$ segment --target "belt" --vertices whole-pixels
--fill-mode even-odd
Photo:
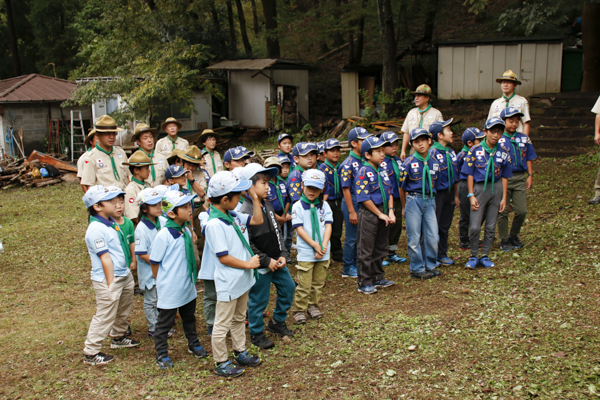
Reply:
[[[418,192],[414,191],[412,192],[407,192],[407,195],[416,196],[422,196],[422,192]],[[426,196],[430,196],[429,193],[426,192],[425,194]]]
[[[518,172],[513,172],[513,176],[516,175],[520,175],[526,173],[526,171],[516,171]]]

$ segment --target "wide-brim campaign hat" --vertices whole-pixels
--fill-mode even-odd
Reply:
[[[220,137],[221,136],[217,133],[216,133],[211,129],[204,129],[198,140],[200,143],[204,143],[205,139],[206,141],[209,136],[215,137],[215,139],[219,139]]]
[[[270,157],[268,157],[264,162],[264,166],[265,168],[274,167],[282,167],[282,164],[279,158],[274,156]],[[289,163],[289,158],[288,161]]]
[[[92,128],[89,132],[84,141],[85,145],[87,146],[91,146],[91,142],[94,137],[95,137],[96,131],[96,130]]]
[[[198,147],[194,145],[192,145],[180,156],[179,156],[182,160],[195,164],[204,164],[203,154],[202,153]]]
[[[156,128],[152,128],[146,124],[144,123],[138,123],[135,128],[134,133],[131,138],[131,142],[135,142],[139,137],[142,133],[149,132],[151,132],[154,138],[156,138],[157,134],[157,130]]]
[[[183,155],[186,153],[182,150],[180,149],[176,149],[174,150],[173,150],[167,159],[167,163],[170,165],[174,163],[174,158],[178,158],[183,159]]]
[[[411,91],[410,93],[414,95],[419,94],[428,96],[432,98],[433,98],[437,97],[433,94],[432,90],[429,85],[425,84],[422,84],[417,87],[415,91]]]
[[[500,83],[503,81],[510,81],[514,82],[518,85],[521,85],[522,83],[523,82],[519,81],[517,76],[512,70],[508,70],[503,73],[502,77],[496,79],[496,83]]]
[[[116,123],[114,119],[108,115],[103,115],[98,118],[93,128],[99,133],[116,132],[122,131],[122,128],[117,127]]]
[[[181,130],[182,124],[173,117],[168,117],[161,125],[161,129],[163,130],[167,130],[165,129],[167,125],[173,123],[178,126],[179,130],[180,128]]]
[[[151,159],[142,151],[138,150],[139,151],[134,152],[127,162],[123,162],[122,164],[127,166],[131,166],[138,167],[145,166],[156,165],[156,163],[153,163]]]

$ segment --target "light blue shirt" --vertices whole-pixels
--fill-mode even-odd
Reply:
[[[156,282],[158,300],[157,304],[157,308],[162,309],[174,309],[189,303],[197,297],[197,292],[195,286],[195,282],[192,282],[189,276],[183,235],[175,230],[168,228],[162,228],[157,235],[152,245],[150,256],[151,263],[159,265]]]
[[[150,264],[138,256],[150,254],[153,243],[158,233],[156,226],[146,219],[142,219],[137,226],[135,230],[135,253],[137,260],[137,272],[139,283],[139,288],[143,290],[147,290],[151,289],[155,286],[156,282],[153,276]]]
[[[210,251],[204,251],[202,257],[201,263],[201,267],[198,278],[204,280],[214,280],[215,264],[218,260],[214,253]],[[208,221],[209,215],[209,211],[200,213],[198,217],[200,221],[200,223],[202,234],[206,236],[205,229]],[[208,245],[205,237],[205,249],[208,249]]]
[[[97,215],[94,217],[98,219],[102,222],[94,221],[90,223],[86,232],[85,239],[92,265],[91,274],[91,280],[101,282],[106,279],[100,258],[101,255],[108,252],[111,258],[113,266],[114,277],[126,276],[131,272],[126,264],[125,255],[120,243],[119,234],[115,229],[111,228],[112,223],[116,223],[112,219],[109,221]]]
[[[310,205],[306,204],[301,201],[296,201],[292,207],[292,225],[294,229],[302,227],[307,234],[312,238],[312,225],[311,220]],[[330,259],[330,250],[331,246],[329,242],[327,247],[325,256],[321,259],[316,259],[314,256],[315,250],[297,234],[297,260],[305,262],[316,262],[325,261]],[[319,229],[322,240],[323,238],[326,224],[333,224],[333,216],[331,208],[327,202],[321,202],[317,209],[319,220]]]
[[[250,254],[239,238],[233,226],[224,220],[218,219],[211,219],[206,223],[205,234],[206,239],[205,246],[205,253],[208,251],[214,254],[216,260],[215,265],[214,278],[217,295],[217,300],[227,302],[237,299],[249,290],[254,285],[255,281],[253,270],[234,268],[224,265],[219,261],[218,257],[226,255],[230,255],[243,261],[248,261],[250,258]],[[243,213],[230,212],[243,234],[249,244],[248,227],[251,217],[250,215]]]

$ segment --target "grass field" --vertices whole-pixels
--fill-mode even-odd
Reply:
[[[171,398],[287,398],[476,399],[579,399],[600,397],[599,284],[599,250],[600,207],[587,205],[597,168],[597,152],[572,159],[545,159],[535,162],[534,187],[529,194],[529,216],[521,237],[527,247],[507,254],[498,250],[496,242],[491,256],[498,266],[491,270],[466,271],[462,266],[469,255],[458,248],[455,217],[449,252],[459,266],[443,268],[441,277],[425,282],[410,280],[407,263],[387,266],[387,277],[397,284],[369,297],[357,293],[355,280],[340,278],[341,265],[332,265],[322,303],[325,318],[297,329],[297,333],[290,341],[273,338],[276,348],[260,352],[265,362],[236,380],[224,380],[210,373],[211,358],[200,362],[188,354],[180,324],[170,344],[175,369],[164,372],[155,365],[153,343],[147,336],[141,296],[136,296],[131,320],[135,338],[143,342],[139,349],[110,351],[108,339],[104,346],[117,360],[102,368],[86,366],[82,361],[83,343],[96,303],[89,277],[90,263],[83,238],[87,224],[79,186],[64,184],[41,189],[17,189],[0,192],[0,235],[6,251],[0,255],[0,399],[32,398],[117,398],[148,399]],[[200,304],[197,324],[202,344],[210,349]]]

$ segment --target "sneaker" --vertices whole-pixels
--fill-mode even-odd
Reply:
[[[266,329],[270,332],[277,334],[281,336],[292,336],[296,333],[294,331],[287,328],[285,321],[281,322],[278,322],[273,319],[271,319]]]
[[[434,269],[438,268],[442,266],[442,263],[439,261],[437,261],[434,267]]]
[[[388,255],[387,259],[391,262],[398,263],[403,263],[407,261],[407,259],[399,256],[397,254],[393,253],[393,254]]]
[[[207,357],[207,353],[199,341],[195,341],[192,345],[188,346],[188,352],[192,354],[197,358],[202,358]]]
[[[156,364],[162,369],[173,368],[174,366],[173,362],[168,355],[169,354],[159,354],[161,355],[157,355]]]
[[[377,290],[374,285],[365,285],[367,286],[362,286],[358,288],[358,292],[360,293],[367,294],[373,294],[377,292]]]
[[[427,271],[422,271],[424,272],[411,272],[411,277],[417,279],[423,280],[430,279],[434,276],[433,275],[431,272]]]
[[[100,352],[95,355],[92,356],[88,355],[84,355],[84,363],[86,363],[94,366],[97,365],[104,365],[114,360],[114,356],[106,354]]]
[[[495,264],[492,262],[491,261],[488,256],[483,256],[483,257],[479,259],[479,262],[483,267],[488,268],[495,267]]]
[[[382,263],[382,267],[385,267],[389,265],[389,262],[385,260],[383,260]]]
[[[463,250],[469,250],[470,248],[470,243],[468,242],[461,242],[459,246],[460,249]]]
[[[600,196],[595,196],[595,197],[589,200],[588,203],[592,205],[595,205],[600,204]]]
[[[451,266],[455,264],[455,263],[453,260],[446,256],[446,257],[439,258],[436,260],[442,264],[440,265],[447,266]]]
[[[111,347],[112,349],[121,348],[127,348],[136,347],[140,346],[140,341],[134,340],[129,338],[125,336],[122,336],[124,337],[113,339],[112,339],[111,343]]]
[[[267,338],[263,332],[260,333],[256,335],[251,335],[251,343],[256,346],[262,349],[268,349],[274,346],[274,344],[271,340]]]
[[[261,357],[251,355],[245,350],[241,353],[234,350],[234,355],[233,362],[238,365],[241,366],[255,367],[259,365],[262,361]]]
[[[373,282],[373,286],[377,289],[379,288],[383,288],[388,287],[394,285],[395,282],[390,280],[384,279],[385,278],[381,279],[381,280]]]
[[[357,278],[357,270],[355,266],[351,266],[349,267],[343,267],[342,276],[342,278]]]
[[[519,239],[517,235],[510,235],[509,238],[510,243],[515,247],[513,248],[522,248],[524,245]]]
[[[428,271],[430,273],[434,276],[432,277],[436,277],[441,275],[441,272],[436,268],[438,267],[434,268]]]
[[[474,269],[478,266],[479,262],[479,259],[476,257],[470,257],[466,264],[465,263],[465,267],[470,269]]]
[[[229,361],[226,361],[221,363],[215,363],[215,367],[213,371],[215,374],[224,377],[232,378],[237,377],[241,375],[245,372],[245,369],[236,366]]]
[[[305,315],[304,312],[296,312],[293,316],[295,322],[293,323],[298,324],[305,324],[307,320]]]
[[[307,309],[307,313],[310,318],[313,319],[319,319],[323,317],[323,315],[321,311],[314,305],[309,305]]]
[[[515,248],[510,241],[510,239],[508,240],[504,241],[501,241],[500,245],[500,249],[504,251],[511,251],[515,249]]]
[[[127,328],[127,329],[124,335],[125,336],[131,336],[132,334],[131,326],[129,324]]]

